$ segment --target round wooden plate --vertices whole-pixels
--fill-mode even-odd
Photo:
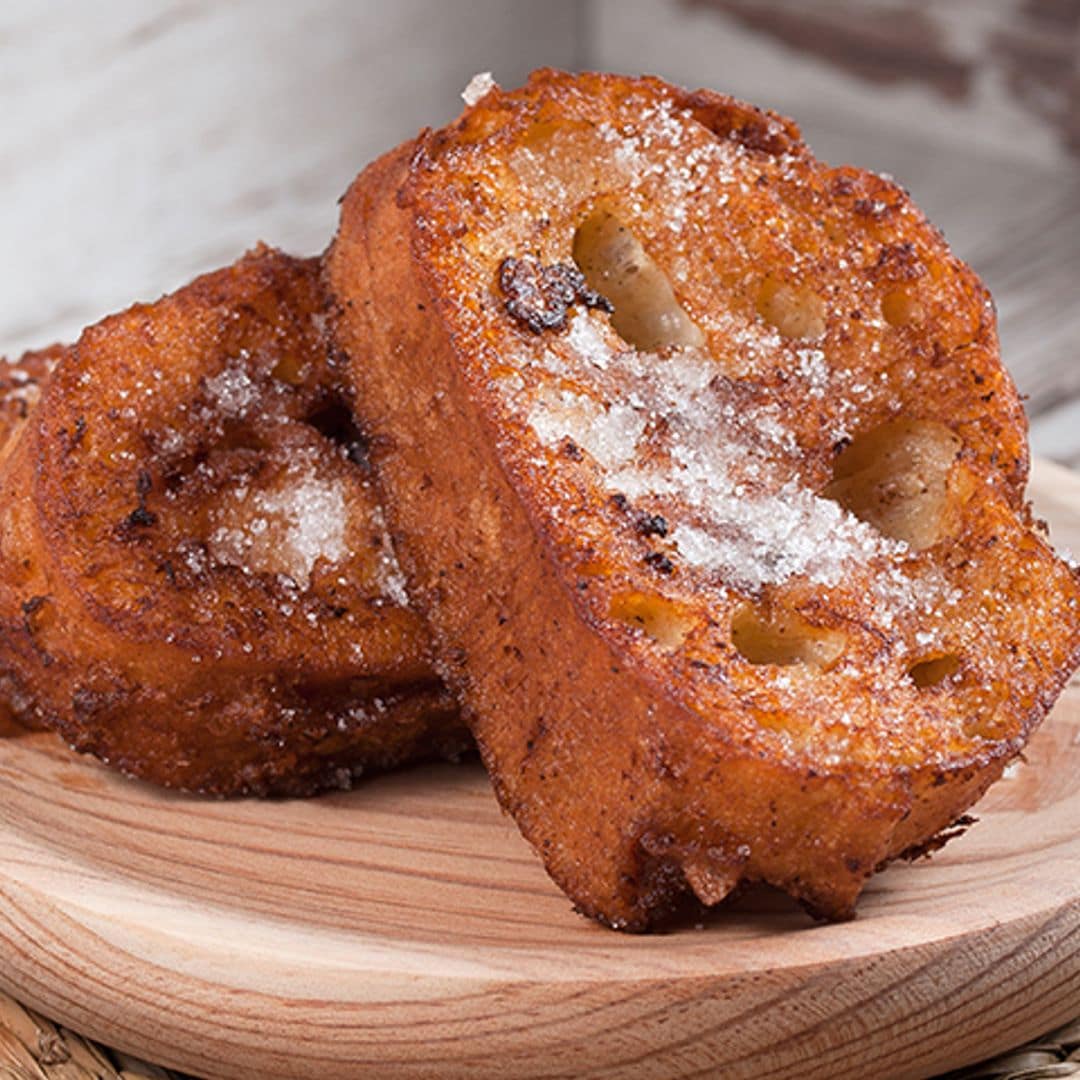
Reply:
[[[850,924],[818,926],[786,899],[763,890],[712,913],[705,924],[647,938],[619,935],[577,917],[496,805],[479,765],[426,767],[372,781],[351,792],[308,801],[214,802],[174,795],[123,779],[67,752],[51,735],[14,735],[0,742],[0,986],[52,1017],[113,1046],[207,1077],[774,1077],[922,1077],[1006,1049],[1077,1014],[1080,995],[1080,686],[1071,687],[1029,748],[1028,762],[995,787],[978,809],[979,824],[931,859],[890,869],[873,880]],[[1052,466],[1039,466],[1033,491],[1059,542],[1080,552],[1080,480]]]

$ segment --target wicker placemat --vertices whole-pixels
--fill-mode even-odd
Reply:
[[[0,1080],[191,1080],[182,1074],[142,1062],[89,1041],[65,1028],[56,1025],[0,992]],[[937,1080],[1045,1080],[1062,1077],[1080,1077],[1080,1021],[1079,1017],[1074,1021],[1008,1053],[969,1068],[947,1074]]]
[[[68,1029],[57,1026],[0,992],[0,1080],[186,1080],[181,1074],[144,1063],[86,1040]]]
[[[1071,1022],[1014,1050],[974,1066],[950,1073],[938,1080],[1042,1080],[1054,1077],[1080,1077],[1080,1016]]]

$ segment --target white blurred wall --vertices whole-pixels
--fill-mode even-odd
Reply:
[[[391,0],[221,0],[212,3],[187,0],[4,0],[0,7],[0,355],[76,335],[82,325],[135,300],[153,298],[201,271],[229,262],[259,238],[302,254],[320,251],[333,233],[337,199],[363,163],[429,124],[443,123],[461,109],[460,91],[475,71],[491,69],[509,86],[542,63],[574,67],[576,0]]]
[[[0,0],[0,355],[76,335],[83,325],[136,299],[149,299],[233,258],[259,238],[302,254],[322,250],[335,228],[336,200],[363,163],[428,124],[440,124],[460,110],[460,91],[474,72],[489,69],[508,87],[542,64],[661,74],[678,82],[723,90],[797,117],[818,155],[894,174],[988,282],[998,302],[1006,361],[1031,399],[1035,448],[1080,466],[1080,4],[1075,0],[513,0],[99,0]]]

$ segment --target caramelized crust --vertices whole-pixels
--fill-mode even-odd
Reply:
[[[18,361],[0,360],[0,466],[6,459],[40,399],[43,387],[54,367],[68,351],[68,347],[57,344],[44,349],[25,353]]]
[[[51,353],[56,364],[28,421],[10,390],[0,403],[0,419],[10,434],[0,467],[0,655],[9,697],[22,716],[54,728],[73,746],[135,776],[174,787],[213,793],[301,794],[348,783],[362,769],[391,767],[419,756],[459,753],[468,742],[452,700],[430,665],[427,627],[406,604],[403,582],[369,481],[365,444],[349,418],[348,401],[324,330],[325,304],[316,264],[260,248],[229,268],[205,276],[155,304],[135,306],[86,330],[76,346]],[[32,355],[0,375],[15,389],[45,373],[42,359]]]
[[[999,361],[993,307],[984,288],[896,184],[868,172],[818,163],[791,122],[711,92],[688,93],[655,80],[540,71],[518,92],[491,91],[451,126],[422,136],[365,169],[349,191],[327,265],[364,424],[412,596],[433,625],[444,675],[459,692],[501,800],[577,908],[618,928],[643,929],[664,916],[687,890],[712,905],[744,880],[772,882],[824,917],[847,917],[873,869],[931,840],[959,818],[1020,750],[1080,658],[1080,582],[1032,526],[1023,496],[1027,465],[1025,422],[1015,389]]]
[[[67,350],[65,346],[57,344],[42,350],[27,352],[15,362],[0,358],[0,471],[23,429],[34,412],[44,384],[53,368]],[[0,664],[0,736],[11,730],[17,732],[26,728],[40,726],[31,704],[10,674]]]

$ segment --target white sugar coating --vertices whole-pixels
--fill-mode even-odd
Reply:
[[[797,576],[826,587],[838,587],[850,567],[881,556],[905,555],[906,544],[886,538],[830,500],[820,498],[794,478],[798,449],[775,404],[758,400],[742,386],[724,378],[717,363],[705,353],[687,348],[664,354],[642,353],[623,346],[597,314],[574,313],[562,358],[555,364],[550,349],[540,361],[552,373],[571,380],[579,391],[556,390],[542,383],[530,404],[527,420],[543,445],[556,448],[568,437],[594,459],[607,489],[662,513],[670,527],[669,539],[683,563],[710,578],[753,592]],[[907,579],[900,573],[891,585],[890,606],[911,603]],[[815,370],[821,362],[813,350],[807,350],[807,366]]]
[[[22,365],[22,361],[16,362],[0,359],[0,378],[6,378],[15,387],[33,385],[37,384],[42,377],[52,373],[59,362],[59,355],[38,354],[36,360],[43,367],[41,372],[29,372]]]
[[[38,374],[31,374],[19,365],[0,360],[0,380],[6,380],[6,385],[0,389],[0,398],[21,404],[20,415],[23,419],[40,399],[42,390]],[[52,371],[56,364],[56,358],[50,357],[44,363],[45,375]]]
[[[588,318],[576,317],[571,320],[568,337],[570,342],[577,354],[595,367],[606,369],[611,358],[611,350],[595,322]]]
[[[394,547],[387,528],[384,514],[381,506],[375,503],[370,516],[370,523],[380,537],[376,575],[376,582],[382,596],[400,606],[408,606],[409,602],[405,577],[398,561]]]
[[[158,434],[158,447],[160,452],[167,455],[173,455],[179,453],[185,445],[185,440],[180,431],[170,426],[164,426]]]
[[[252,408],[258,404],[260,393],[257,385],[241,362],[233,362],[221,370],[217,375],[207,378],[204,383],[205,391],[211,407],[224,416],[231,418],[244,418]]]
[[[345,535],[346,517],[346,502],[342,482],[317,476],[312,473],[303,473],[296,478],[293,486],[256,496],[256,506],[266,515],[279,517],[285,524],[284,535],[280,537],[283,558],[288,567],[287,572],[298,584],[308,582],[316,561],[321,558],[332,564],[343,560],[348,554]]]
[[[824,396],[829,388],[832,377],[824,352],[819,349],[801,349],[796,352],[798,374],[805,380],[808,392],[811,396],[819,398]]]
[[[742,498],[719,494],[709,503],[705,529],[679,524],[671,533],[676,549],[690,565],[721,575],[744,589],[753,590],[799,576],[829,588],[841,584],[847,566],[887,553],[892,545],[882,540],[870,527],[846,514],[837,504],[816,497],[806,489],[790,483],[768,498]]]
[[[344,488],[340,480],[319,475],[302,461],[290,469],[279,484],[270,490],[256,490],[249,494],[243,487],[232,492],[218,517],[223,520],[210,536],[208,546],[211,556],[219,563],[241,567],[247,572],[285,575],[299,586],[308,586],[316,562],[321,558],[333,565],[349,555],[346,540],[347,510]]]
[[[624,465],[640,441],[647,423],[647,412],[632,405],[612,404],[597,420],[589,434],[590,451],[603,468],[611,470]]]
[[[631,405],[613,404],[606,409],[591,398],[568,391],[555,391],[547,389],[541,391],[529,416],[529,422],[546,445],[556,445],[566,437],[589,452],[603,468],[613,470],[631,460],[645,427],[646,417]]]
[[[631,98],[625,105],[635,113],[632,125],[607,120],[585,130],[570,126],[553,133],[545,142],[515,148],[510,157],[511,169],[536,202],[564,206],[587,205],[595,201],[597,173],[616,171],[624,208],[633,219],[652,219],[651,230],[693,231],[732,201],[747,195],[760,168],[739,140],[707,138],[696,116],[670,98],[636,104]],[[694,323],[714,340],[726,341],[730,354],[720,357],[733,376],[751,378],[768,372],[781,359],[788,375],[802,384],[811,400],[830,400],[828,437],[834,442],[847,437],[862,399],[847,390],[855,375],[841,365],[830,366],[824,350],[799,347],[761,319],[716,304],[693,312]],[[591,347],[589,323],[574,321],[569,332],[575,346],[597,364],[604,363],[604,354]],[[688,281],[695,270],[685,263],[667,268],[674,281]],[[777,160],[782,176],[792,175],[795,158],[781,153]],[[507,247],[512,247],[524,223],[513,217],[507,236]],[[804,255],[789,245],[784,250],[792,269],[804,262]],[[779,212],[767,220],[782,234],[784,219]],[[782,135],[783,126],[770,120],[769,132]],[[597,169],[581,168],[582,161],[594,161]],[[734,235],[728,239],[739,249],[742,243]],[[862,326],[872,327],[875,320],[866,317]],[[749,253],[737,249],[737,258],[746,259]],[[498,228],[490,239],[498,247]]]
[[[217,563],[241,568],[244,572],[274,575],[282,586],[293,591],[309,587],[316,563],[323,559],[328,565],[341,564],[351,556],[349,536],[354,530],[375,538],[375,552],[364,585],[371,595],[404,607],[409,603],[404,577],[391,542],[381,508],[371,500],[360,500],[366,511],[361,530],[355,530],[349,516],[348,481],[323,465],[317,452],[299,450],[285,471],[274,475],[266,486],[239,482],[226,492],[210,516],[213,527],[207,543],[208,554]],[[339,578],[338,585],[347,586],[350,578]]]
[[[33,407],[41,397],[41,386],[36,382],[22,381],[8,389],[3,396],[9,400],[23,402],[28,407]]]
[[[398,606],[405,607],[410,604],[405,577],[398,562],[394,549],[387,543],[380,555],[378,574],[378,581],[381,595]]]
[[[471,107],[476,105],[496,84],[490,71],[476,73],[462,92],[461,96],[467,106]]]
[[[556,446],[563,438],[570,438],[591,453],[593,449],[590,433],[603,408],[590,397],[564,390],[560,391],[544,386],[539,391],[528,417],[528,422],[545,445]]]

